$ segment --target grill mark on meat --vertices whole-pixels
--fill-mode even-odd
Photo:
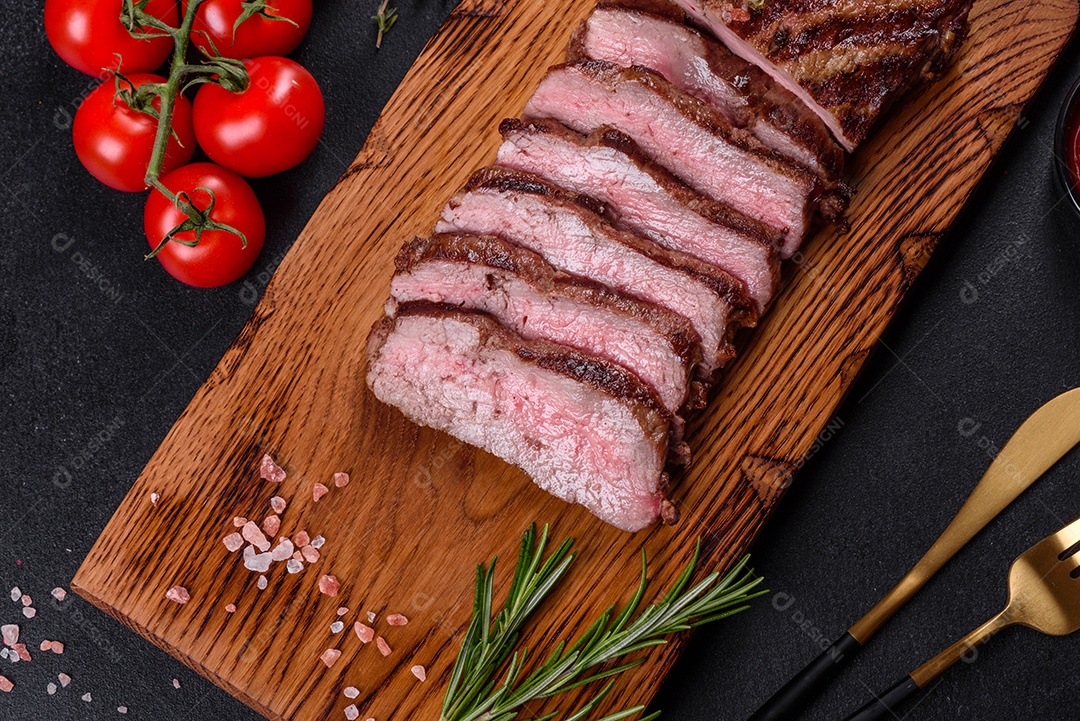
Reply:
[[[728,272],[743,282],[759,314],[767,307],[776,289],[779,266],[777,250],[783,240],[783,234],[720,203],[701,196],[647,157],[630,138],[612,128],[600,127],[586,138],[550,120],[524,121],[507,118],[499,127],[505,141],[499,151],[499,164],[517,170],[534,173],[576,192],[588,192],[605,202],[617,223],[643,234],[666,247],[690,253]],[[538,141],[550,141],[551,152],[564,152],[573,156],[579,165],[571,167],[555,161],[546,166]],[[632,200],[651,204],[648,210],[618,203],[611,195],[626,190],[639,194]],[[674,223],[658,223],[662,207]],[[603,164],[606,173],[586,166]],[[618,165],[618,172],[611,173],[613,163]]]
[[[668,0],[601,0],[592,14],[575,29],[568,46],[567,58],[571,62],[599,59],[625,66],[645,66],[659,73],[676,86],[711,106],[737,127],[746,129],[764,144],[792,161],[809,167],[826,183],[839,182],[845,155],[820,118],[760,68],[735,55],[724,46],[687,25],[686,13]]]

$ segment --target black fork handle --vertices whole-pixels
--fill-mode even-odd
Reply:
[[[849,633],[845,633],[778,691],[750,717],[749,721],[789,721],[799,715],[808,701],[819,693],[854,656],[862,649],[862,645]]]
[[[911,677],[907,676],[896,684],[881,696],[875,698],[849,717],[844,721],[878,721],[889,718],[900,718],[898,710],[899,705],[918,691],[919,687]]]

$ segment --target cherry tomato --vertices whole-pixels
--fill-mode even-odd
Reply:
[[[206,0],[197,10],[192,36],[193,43],[208,57],[212,55],[209,38],[220,55],[230,58],[245,59],[269,55],[284,56],[296,48],[308,31],[312,16],[312,0],[272,0],[259,2],[263,9],[247,18],[238,26],[234,25],[244,10],[243,0]],[[269,17],[284,18],[275,20]]]
[[[144,177],[151,158],[158,122],[153,116],[135,110],[115,96],[116,86],[112,80],[103,83],[86,96],[76,113],[72,125],[75,151],[84,167],[96,178],[105,184],[118,190],[134,192],[146,190]],[[190,161],[196,147],[191,102],[179,95],[176,102],[173,118],[173,133],[167,145],[162,175]],[[152,74],[135,74],[127,77],[136,88],[149,83],[163,83],[166,79]],[[160,98],[155,98],[152,104],[155,109],[160,108]]]
[[[268,176],[288,169],[303,161],[316,147],[324,126],[325,110],[322,93],[313,76],[299,64],[287,58],[268,56],[243,61],[251,80],[249,87],[241,93],[234,93],[214,84],[203,84],[194,99],[194,118],[196,137],[207,155],[215,162],[248,177]]]
[[[242,277],[251,267],[262,249],[265,237],[265,218],[254,192],[245,180],[231,171],[211,163],[195,163],[179,168],[160,180],[173,193],[185,192],[198,210],[206,211],[212,201],[207,189],[213,192],[213,209],[209,215],[210,219],[238,230],[246,236],[246,248],[240,237],[226,230],[204,230],[196,246],[188,246],[169,240],[155,256],[170,275],[188,285],[207,288],[228,284]],[[144,210],[144,230],[151,249],[157,248],[170,231],[188,219],[187,215],[157,189],[151,191]],[[175,235],[178,240],[193,241],[196,233],[192,230]]]
[[[103,70],[122,70],[125,74],[152,71],[160,67],[173,49],[172,39],[166,35],[152,39],[135,39],[120,20],[124,0],[46,0],[44,14],[46,34],[53,48],[66,63],[87,74],[104,78]],[[151,15],[174,27],[179,24],[179,11],[175,0],[150,0],[145,9]]]

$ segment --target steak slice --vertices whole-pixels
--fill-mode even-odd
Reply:
[[[610,361],[631,371],[653,390],[672,415],[678,415],[687,401],[691,376],[700,357],[700,337],[686,318],[660,307],[575,276],[557,271],[539,254],[496,237],[438,233],[430,238],[417,238],[403,246],[395,260],[396,272],[391,284],[390,316],[397,304],[424,301],[486,312],[525,339],[543,338]]]
[[[367,382],[378,399],[400,409],[409,418],[477,446],[523,469],[540,487],[566,501],[580,504],[604,521],[628,532],[643,529],[662,517],[672,523],[678,514],[664,495],[668,480],[664,470],[670,417],[652,392],[634,376],[616,365],[544,340],[525,341],[484,314],[430,304],[406,304],[392,317],[377,321],[368,338]]]
[[[687,317],[701,338],[702,347],[701,376],[706,379],[735,354],[730,337],[738,327],[755,324],[756,317],[742,284],[727,273],[683,252],[671,251],[632,233],[616,229],[601,216],[604,205],[587,196],[566,192],[536,176],[492,166],[474,173],[463,190],[454,195],[444,208],[435,231],[497,236],[541,254],[557,269],[596,281]]]
[[[747,132],[731,125],[719,112],[675,87],[656,72],[642,67],[626,68],[599,60],[555,66],[547,73],[523,111],[527,118],[551,118],[584,134],[606,125],[625,133],[648,155],[698,191],[772,227],[786,231],[780,257],[789,258],[802,242],[816,213],[823,189],[820,180],[808,171],[781,158]],[[834,213],[836,203],[826,203],[823,209]]]
[[[498,163],[505,167],[534,174],[571,191],[590,195],[605,203],[616,222],[670,249],[686,252],[724,270],[742,281],[759,315],[765,310],[777,290],[779,261],[777,251],[784,234],[725,205],[701,196],[648,158],[626,135],[605,126],[584,137],[551,120],[521,121],[508,118],[499,127],[505,141],[498,151]]]
[[[947,66],[966,35],[972,0],[832,0],[828,2],[808,2],[804,0],[766,0],[759,9],[749,9],[744,0],[676,0],[692,19],[706,27],[738,55],[762,68],[819,115],[845,149],[852,152],[865,138],[877,119],[896,99],[921,79],[938,76]]]
[[[844,162],[844,152],[821,119],[793,94],[758,67],[735,55],[720,43],[687,25],[684,10],[666,0],[601,0],[592,14],[578,26],[569,44],[568,57],[569,61],[604,60],[626,67],[645,66],[661,74],[671,83],[719,111],[734,126],[748,130],[760,142],[784,156],[811,169],[827,182],[840,182]]]

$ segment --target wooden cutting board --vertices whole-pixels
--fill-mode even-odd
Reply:
[[[850,233],[819,232],[786,270],[787,289],[754,334],[741,338],[740,355],[688,435],[697,458],[673,491],[684,518],[673,527],[626,535],[539,491],[519,471],[436,432],[417,427],[375,400],[364,384],[364,340],[388,293],[393,256],[403,240],[429,231],[446,197],[495,155],[498,120],[518,113],[548,65],[559,61],[571,29],[589,10],[593,0],[464,0],[428,45],[377,122],[357,159],[324,201],[278,270],[249,322],[164,440],[89,554],[72,584],[77,592],[271,719],[340,719],[344,686],[357,685],[362,719],[435,719],[470,610],[474,564],[501,553],[497,588],[504,588],[521,532],[532,522],[551,523],[556,537],[578,537],[579,561],[526,640],[541,653],[610,603],[628,598],[642,546],[650,552],[656,592],[667,585],[691,554],[695,537],[704,536],[705,567],[721,570],[746,551],[804,459],[815,451],[836,409],[907,291],[1007,136],[1070,34],[1077,17],[1077,0],[978,0],[972,13],[972,32],[949,75],[905,104],[860,152],[849,173],[857,193],[850,209]],[[303,529],[326,536],[321,560],[295,576],[275,567],[265,592],[221,542],[235,515],[262,519],[275,492],[290,500],[281,533]],[[618,683],[602,709],[649,702],[683,644],[674,642]],[[347,627],[369,609],[379,614],[378,628],[395,650],[386,658],[348,632],[334,637],[328,627],[344,604]],[[314,504],[310,486],[337,471],[351,472],[354,482]],[[258,479],[258,459],[269,451],[290,474],[280,487]],[[335,574],[343,586],[337,599],[319,594],[316,583],[323,573]],[[193,599],[184,607],[165,600],[174,583],[188,587]],[[397,611],[412,619],[406,627],[388,628],[381,617]],[[331,670],[318,657],[331,646],[344,654]],[[429,668],[426,684],[409,674],[413,663]]]

